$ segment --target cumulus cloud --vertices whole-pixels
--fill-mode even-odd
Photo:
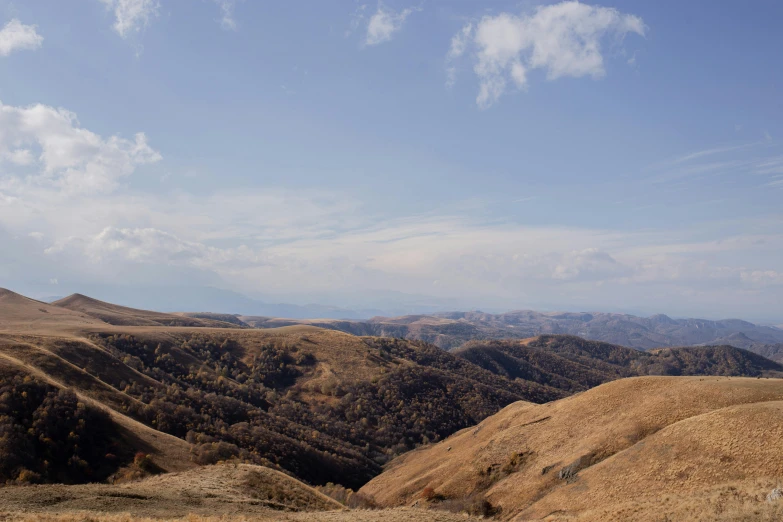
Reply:
[[[501,97],[510,82],[518,88],[527,87],[529,70],[544,69],[548,80],[554,80],[563,77],[602,77],[605,73],[601,44],[608,37],[622,38],[629,33],[644,35],[646,29],[642,19],[637,16],[620,13],[617,9],[583,4],[573,0],[557,4],[539,7],[531,14],[516,15],[507,13],[483,17],[477,24],[468,24],[453,38],[447,57],[447,73],[453,83],[454,62],[469,51],[473,52],[474,64],[473,69],[479,80],[478,105],[483,108],[489,107]]]
[[[122,38],[127,38],[134,33],[142,31],[159,12],[160,6],[158,0],[99,0],[106,5],[107,9],[112,10],[115,18],[114,29]]]
[[[33,164],[35,160],[32,152],[28,149],[23,149],[19,149],[9,150],[2,154],[2,158],[11,163],[18,166],[25,166]]]
[[[366,45],[376,45],[391,40],[394,34],[401,30],[404,23],[410,14],[421,9],[417,8],[407,8],[397,12],[391,10],[379,2],[376,12],[369,18],[365,41]]]
[[[8,56],[13,52],[19,50],[34,50],[42,47],[43,37],[37,33],[37,27],[34,25],[24,25],[17,19],[11,19],[0,31],[0,56]]]
[[[26,178],[30,183],[55,185],[62,191],[92,193],[112,190],[120,178],[130,175],[140,165],[153,163],[161,159],[160,154],[149,146],[144,133],[137,133],[132,140],[114,136],[105,138],[81,127],[75,114],[64,109],[39,104],[23,107],[7,105],[0,103],[0,157],[17,165],[30,165],[36,161],[32,148],[38,151],[37,159],[41,167],[40,171]]]

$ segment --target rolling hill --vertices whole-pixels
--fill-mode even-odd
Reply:
[[[541,405],[516,402],[472,428],[466,429],[439,443],[409,453],[393,461],[384,472],[360,489],[383,506],[426,504],[434,507],[480,503],[502,520],[717,520],[726,511],[783,509],[765,506],[764,495],[778,485],[783,472],[777,446],[783,431],[783,380],[712,377],[644,377],[618,380],[565,399]]]

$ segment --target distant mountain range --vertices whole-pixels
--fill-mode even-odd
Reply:
[[[702,345],[728,345],[749,350],[774,360],[783,361],[783,329],[771,326],[763,326],[737,319],[713,320],[697,319],[674,319],[662,314],[646,317],[609,313],[545,313],[523,310],[500,314],[489,314],[478,311],[468,312],[453,312],[395,317],[377,317],[364,321],[332,320],[301,320],[246,316],[239,316],[249,326],[263,328],[297,324],[306,324],[343,331],[351,334],[393,337],[427,341],[447,350],[456,348],[471,340],[522,339],[544,334],[566,334],[646,350],[663,347]]]

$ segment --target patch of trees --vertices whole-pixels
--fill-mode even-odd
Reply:
[[[79,483],[104,480],[120,467],[133,459],[134,451],[120,442],[116,428],[108,414],[97,408],[79,401],[73,392],[59,389],[31,378],[17,375],[8,377],[0,377],[0,482],[25,484],[30,483]]]
[[[532,380],[570,393],[586,389],[608,381],[624,377],[650,375],[687,375],[760,376],[770,372],[781,372],[783,368],[780,364],[748,351],[728,346],[669,348],[646,352],[602,342],[586,340],[575,336],[546,335],[524,344],[517,340],[472,342],[468,343],[454,353],[460,357],[495,374],[511,379]]]
[[[534,383],[509,381],[431,345],[388,339],[367,339],[368,351],[381,362],[404,359],[416,363],[391,365],[372,382],[339,382],[320,390],[332,399],[313,401],[296,384],[298,378],[312,372],[317,361],[305,342],[271,341],[247,353],[244,347],[230,337],[187,333],[161,342],[128,335],[98,334],[94,339],[120,360],[161,384],[155,385],[141,379],[121,383],[122,391],[139,400],[127,412],[147,425],[193,442],[195,462],[210,463],[231,458],[277,467],[313,484],[339,483],[356,489],[381,471],[382,465],[397,455],[424,443],[437,441],[465,427],[472,426],[510,403],[521,399],[543,401],[562,396],[560,392]]]

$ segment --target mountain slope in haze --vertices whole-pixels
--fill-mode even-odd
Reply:
[[[176,315],[192,318],[216,321],[233,324],[242,327],[249,327],[251,326],[241,320],[238,314],[225,314],[209,312],[177,312]]]
[[[439,443],[402,455],[359,491],[384,506],[428,503],[434,507],[483,502],[502,520],[574,519],[582,520],[716,520],[720,506],[711,495],[732,487],[743,495],[757,494],[760,489],[773,488],[783,473],[778,446],[783,430],[783,380],[713,377],[641,377],[614,381],[562,400],[544,404],[514,403],[472,428],[466,429]],[[679,503],[666,495],[680,495]]]
[[[231,328],[238,325],[208,317],[200,318],[189,317],[182,315],[162,313],[125,307],[108,303],[79,294],[75,294],[56,301],[51,304],[60,308],[68,309],[113,325],[136,326],[171,326]]]
[[[123,285],[93,285],[80,288],[79,292],[107,302],[121,303],[125,306],[140,309],[151,309],[169,313],[186,311],[193,312],[207,312],[223,314],[235,314],[240,312],[248,315],[278,317],[304,318],[320,317],[336,319],[364,319],[385,313],[379,310],[367,309],[354,309],[335,306],[315,304],[299,304],[269,302],[249,297],[240,293],[209,286]],[[50,300],[60,299],[54,297]]]

